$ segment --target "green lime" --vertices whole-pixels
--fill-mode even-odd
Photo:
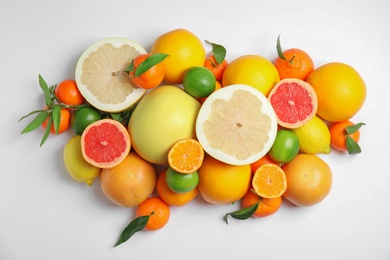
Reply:
[[[199,175],[197,171],[194,172],[189,174],[183,174],[178,172],[174,170],[170,167],[167,168],[165,180],[168,186],[173,192],[180,193],[185,193],[190,191],[196,188],[199,182]]]
[[[198,66],[190,67],[184,74],[183,81],[183,86],[186,92],[195,98],[199,98],[209,96],[215,89],[216,83],[216,79],[213,73],[207,68]]]
[[[275,161],[281,163],[287,163],[293,160],[298,153],[299,151],[300,146],[300,142],[298,137],[296,134],[289,130],[282,129],[277,132],[276,138],[269,152],[269,156]]]
[[[92,123],[97,121],[101,119],[101,115],[99,111],[95,108],[90,106],[86,107],[83,107],[75,111],[71,118],[71,127],[76,134],[81,136],[83,132],[86,127]]]

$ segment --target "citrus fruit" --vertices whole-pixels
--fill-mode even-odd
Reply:
[[[166,176],[166,169],[159,174],[156,185],[156,189],[158,194],[168,205],[180,207],[185,205],[189,203],[191,201],[198,195],[199,191],[197,187],[188,192],[180,193],[175,192],[170,189],[165,180]]]
[[[246,193],[250,186],[252,174],[251,173],[251,169],[249,165],[231,165],[218,160],[210,156],[206,156],[202,165],[198,172],[199,172],[199,182],[198,186],[199,192],[205,201],[212,204],[229,204],[240,200]]]
[[[317,156],[308,154],[298,154],[294,160],[289,163],[284,165],[283,169],[286,175],[287,183],[287,189],[283,196],[293,203],[299,206],[309,206],[314,205],[322,201],[327,196],[331,189],[332,185],[332,173],[330,168],[327,163]]]
[[[171,168],[178,172],[183,173],[190,173],[194,172],[198,170],[202,164],[204,157],[204,151],[202,147],[198,141],[194,139],[183,139],[178,141],[172,146],[168,152],[168,162]]]
[[[111,168],[106,168],[102,170],[100,178],[101,188],[106,197],[111,201],[120,206],[129,207],[137,206],[149,197],[154,190],[156,182],[156,175],[154,167],[152,164],[146,161],[134,152],[130,152],[121,163]]]
[[[140,75],[137,75],[137,70],[141,64],[145,64],[145,60],[146,60],[152,56],[151,54],[142,54],[133,59],[133,70],[129,71],[129,75],[133,83],[137,86],[146,89],[151,89],[157,87],[163,80],[165,74],[165,70],[163,64],[160,62],[154,65]]]
[[[264,164],[259,167],[254,174],[252,180],[252,186],[257,195],[263,198],[274,198],[282,196],[287,189],[287,185],[286,176],[282,168],[277,165],[270,163],[272,164]]]
[[[199,142],[207,153],[219,160],[229,164],[240,165],[250,164],[256,161],[267,153],[271,147],[276,135],[277,129],[277,123],[275,114],[268,100],[261,92],[254,88],[247,85],[239,84],[224,87],[212,93],[204,102],[199,112],[196,122],[196,134]]]
[[[203,65],[205,67],[211,71],[214,75],[216,79],[216,81],[221,82],[222,80],[223,74],[228,64],[227,60],[225,58],[221,63],[217,63],[217,62],[214,55],[211,55],[207,57]]]
[[[153,163],[163,165],[168,164],[168,151],[176,142],[182,139],[190,138],[195,139],[195,123],[200,107],[200,103],[182,89],[176,86],[159,86],[145,95],[134,110],[130,119],[128,126],[131,138],[132,146],[139,155],[145,159]]]
[[[175,29],[161,35],[155,40],[151,49],[151,54],[160,53],[164,53],[170,55],[162,61],[165,71],[164,81],[172,84],[182,84],[183,76],[186,70],[193,66],[203,66],[205,58],[205,50],[202,41],[190,31],[183,29]]]
[[[180,193],[185,193],[190,191],[196,188],[199,182],[199,175],[197,171],[187,174],[182,174],[174,170],[170,167],[168,167],[166,171],[166,176],[165,180],[168,186],[173,192]]]
[[[155,197],[148,198],[137,207],[136,213],[136,217],[145,216],[150,216],[147,223],[145,227],[146,230],[153,231],[158,230],[164,227],[168,223],[170,216],[170,208],[161,198]]]
[[[254,174],[257,169],[262,165],[268,163],[272,163],[278,165],[279,165],[278,162],[274,161],[270,156],[268,152],[266,155],[265,155],[255,162],[250,164],[252,173]]]
[[[348,151],[347,144],[347,138],[351,138],[355,141],[354,142],[358,143],[360,139],[360,131],[358,130],[354,132],[349,134],[347,133],[346,128],[351,126],[355,126],[355,125],[352,121],[348,120],[345,121],[332,123],[329,127],[330,137],[330,143],[331,147],[339,151],[343,152]]]
[[[254,204],[258,203],[258,207],[257,209],[252,216],[252,217],[257,218],[262,218],[271,215],[275,213],[280,209],[282,202],[282,196],[274,198],[263,198],[259,196],[252,190],[248,190],[248,191],[243,198],[242,203],[243,208],[247,208],[254,205]]]
[[[86,161],[82,155],[81,148],[81,136],[76,135],[69,140],[64,147],[63,152],[63,158],[65,166],[68,172],[73,179],[79,182],[84,182],[90,186],[92,185],[94,180],[100,175],[101,169],[90,164]]]
[[[297,135],[293,132],[289,130],[285,129],[280,129],[277,133],[275,140],[268,154],[269,154],[270,158],[275,161],[281,163],[286,163],[291,161],[298,154],[300,145],[300,141]]]
[[[280,79],[277,71],[273,63],[264,57],[257,55],[245,55],[237,58],[229,63],[224,72],[222,80],[222,85],[225,86],[236,84],[245,84],[253,87],[257,89],[267,96],[269,92]]]
[[[275,59],[274,64],[279,73],[280,79],[291,78],[295,78],[303,80],[306,80],[307,76],[314,70],[314,63],[308,53],[300,49],[292,48],[287,50],[283,51],[283,56],[286,58],[284,59],[279,56]]]
[[[71,115],[68,108],[61,108],[60,111],[60,117],[59,126],[57,132],[57,133],[56,132],[54,124],[54,122],[51,123],[50,129],[50,133],[54,134],[58,134],[65,132],[69,127],[70,125],[70,121]],[[47,117],[45,121],[42,124],[42,126],[45,130],[49,122],[49,117]]]
[[[215,88],[214,92],[222,88],[221,82],[220,84],[218,81],[217,82],[216,80]],[[205,100],[206,100],[208,96],[204,97],[198,98],[196,99],[201,103],[199,104],[203,104]]]
[[[127,156],[130,150],[131,146],[130,138],[127,129],[120,123],[112,119],[101,119],[89,125],[82,134],[81,139],[82,154],[86,161],[95,166],[101,168],[110,168],[115,166],[122,162]]]
[[[366,85],[359,73],[352,66],[339,62],[331,62],[323,65],[314,70],[307,78],[307,82],[313,86],[318,98],[318,109],[317,114],[322,118],[330,122],[338,122],[347,120],[353,117],[361,108],[365,102],[366,94]]]
[[[91,106],[87,106],[89,107],[83,107],[77,110],[72,114],[71,119],[71,127],[74,132],[78,135],[81,135],[87,126],[94,122],[95,122],[101,119],[101,116],[99,111],[95,108]]]
[[[69,105],[74,105],[74,106],[83,104],[85,100],[84,99],[79,90],[75,80],[72,80],[68,79],[70,80],[65,80],[56,86],[54,92],[58,99],[63,103]]]
[[[183,86],[186,92],[192,96],[196,98],[205,97],[211,94],[215,89],[216,80],[214,74],[208,69],[204,67],[191,67],[184,73],[183,80]]]
[[[318,103],[317,96],[312,86],[304,81],[297,79],[288,78],[282,80],[276,84],[269,94],[268,98],[277,116],[278,122],[283,127],[292,129],[301,126],[314,117],[317,111]]]
[[[330,153],[330,133],[328,127],[324,121],[319,117],[316,114],[313,118],[303,125],[299,127],[292,130],[298,137],[300,141],[300,152],[308,154],[326,154]]]
[[[138,43],[130,39],[118,37],[111,37],[103,39],[92,44],[82,54],[77,63],[75,73],[75,78],[78,88],[85,99],[93,106],[102,111],[109,112],[120,112],[127,109],[137,102],[145,94],[146,89],[133,87],[132,82],[129,77],[128,73],[125,72],[133,59],[141,54],[146,53],[146,50]]]

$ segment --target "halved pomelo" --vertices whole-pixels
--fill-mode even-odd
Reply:
[[[302,80],[293,78],[286,78],[277,83],[269,93],[268,98],[277,116],[278,124],[286,128],[293,129],[303,125],[316,115],[318,104],[317,96],[312,86],[308,83]]]
[[[242,84],[234,84],[220,89],[212,93],[204,102],[199,112],[196,123],[196,131],[197,137],[204,149],[206,153],[218,160],[228,164],[237,165],[243,165],[252,163],[258,160],[268,152],[272,145],[275,139],[277,130],[277,120],[273,109],[267,98],[258,90],[250,86]]]
[[[101,168],[111,168],[117,165],[123,161],[129,153],[131,146],[130,138],[126,127],[116,120],[110,119],[102,119],[89,125],[84,131],[81,137],[81,144],[82,154],[85,160],[92,165]]]
[[[146,90],[142,88],[138,88],[134,85],[125,71],[133,59],[139,55],[146,53],[146,50],[138,43],[130,39],[117,37],[106,38],[94,43],[85,50],[78,60],[75,72],[75,79],[80,92],[89,103],[100,110],[107,112],[120,112],[130,107],[138,101],[145,94]]]

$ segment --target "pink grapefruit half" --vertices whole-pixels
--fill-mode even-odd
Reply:
[[[308,83],[302,80],[293,78],[287,78],[278,82],[269,93],[268,98],[276,114],[278,123],[280,126],[291,129],[297,128],[303,125],[313,118],[317,112],[318,102],[316,93],[312,86]]]
[[[129,153],[131,145],[129,134],[125,126],[113,119],[102,119],[91,124],[85,129],[81,137],[81,143],[82,155],[87,162],[96,167],[103,168],[111,168],[117,165],[123,161]]]

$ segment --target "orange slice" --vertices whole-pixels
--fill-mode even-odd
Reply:
[[[271,163],[267,163],[260,166],[256,171],[253,177],[252,181],[252,185],[254,190],[260,197],[267,198],[274,198],[279,197],[283,195],[287,188],[287,181],[286,176],[282,168],[277,165]]]
[[[202,164],[204,157],[204,151],[201,145],[198,141],[194,139],[189,138],[187,139],[183,139],[176,142],[170,149],[168,153],[168,162],[171,168],[180,173],[187,174],[192,173],[198,170]]]

